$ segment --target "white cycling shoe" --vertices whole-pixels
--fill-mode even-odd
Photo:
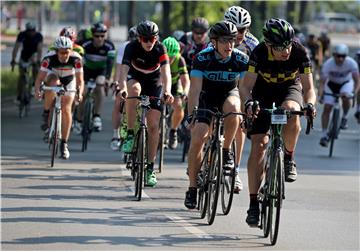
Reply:
[[[102,121],[100,117],[98,116],[97,116],[93,118],[93,126],[95,131],[100,132],[102,129]]]

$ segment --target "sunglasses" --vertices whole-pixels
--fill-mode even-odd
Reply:
[[[106,36],[104,35],[93,35],[93,37],[98,38],[104,38]]]
[[[150,42],[153,43],[156,41],[156,36],[146,37],[144,37],[140,36],[140,38],[141,42],[146,43]]]
[[[70,54],[71,51],[58,51],[58,54],[62,55],[66,55]]]
[[[236,42],[236,38],[230,38],[220,37],[218,40],[219,42],[224,44],[227,43],[235,43]]]
[[[276,51],[283,51],[291,48],[292,46],[292,44],[291,44],[287,46],[272,46],[272,48]]]
[[[345,55],[336,55],[337,58],[345,58],[347,56]]]
[[[199,30],[194,30],[193,33],[197,35],[203,35],[207,32],[205,31],[200,30],[202,31]]]

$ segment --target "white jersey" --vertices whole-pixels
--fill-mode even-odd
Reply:
[[[125,42],[121,44],[118,50],[117,61],[116,60],[117,64],[122,64],[122,61],[124,54],[125,49],[127,45],[130,41],[125,41]]]
[[[258,39],[253,35],[249,32],[248,31],[245,35],[245,37],[241,44],[235,47],[249,56],[253,50],[259,43]]]
[[[345,62],[341,65],[336,65],[335,61],[333,57],[330,58],[323,64],[321,74],[323,78],[327,80],[338,84],[342,84],[349,81],[352,81],[352,73],[357,73],[358,71],[358,66],[355,60],[348,56],[347,56],[344,61]]]

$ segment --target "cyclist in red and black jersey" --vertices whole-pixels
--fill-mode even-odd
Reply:
[[[121,99],[124,93],[131,96],[146,95],[160,98],[162,92],[166,102],[173,103],[173,97],[171,93],[171,75],[169,61],[165,46],[158,41],[159,30],[157,25],[153,22],[147,20],[138,24],[137,29],[138,39],[127,44],[125,49],[120,71],[119,91],[117,97]],[[145,184],[149,186],[155,186],[157,182],[153,168],[156,155],[159,137],[159,122],[161,114],[162,106],[159,100],[151,100],[150,110],[147,114],[147,121],[149,140],[149,161],[146,170]],[[136,110],[137,100],[131,99],[126,102],[126,108],[128,127],[127,137],[123,145],[123,152],[131,152],[134,141],[134,129],[136,117]]]
[[[303,100],[306,105],[308,116],[315,116],[315,110],[314,106],[316,99],[313,83],[311,66],[311,62],[304,47],[300,44],[294,41],[294,30],[288,22],[282,19],[273,18],[268,20],[263,28],[263,33],[265,41],[259,44],[253,51],[250,57],[248,71],[245,76],[244,83],[240,88],[241,97],[245,101],[245,109],[248,114],[252,115],[253,100],[258,100],[261,108],[272,108],[273,101],[278,106],[288,110],[300,110],[303,106]],[[257,196],[262,180],[264,168],[264,158],[269,137],[267,135],[270,125],[270,120],[269,116],[259,113],[254,121],[252,130],[248,134],[251,139],[251,150],[248,161],[248,173],[250,200],[250,206],[246,220],[249,225],[257,227],[259,222],[259,203],[257,200]],[[290,182],[295,181],[297,176],[296,167],[294,160],[294,154],[295,148],[300,131],[300,120],[298,116],[294,116],[289,119],[282,132],[285,145],[284,154],[285,181]]]

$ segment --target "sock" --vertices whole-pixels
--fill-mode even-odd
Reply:
[[[128,129],[127,132],[128,135],[134,135],[134,130],[132,129]]]
[[[255,205],[255,207],[259,205],[259,203],[257,199],[257,194],[250,194],[250,207],[254,207]]]
[[[120,136],[119,129],[113,129],[113,138],[118,138],[119,140]]]
[[[67,140],[62,139],[61,142],[63,144],[67,143]]]
[[[322,137],[327,137],[328,135],[327,129],[323,129],[322,132]]]
[[[294,151],[288,151],[285,147],[284,151],[285,149],[284,154],[284,160],[290,161],[293,160],[294,156]]]
[[[153,172],[154,166],[154,162],[149,162],[147,165],[146,169],[149,171]]]

